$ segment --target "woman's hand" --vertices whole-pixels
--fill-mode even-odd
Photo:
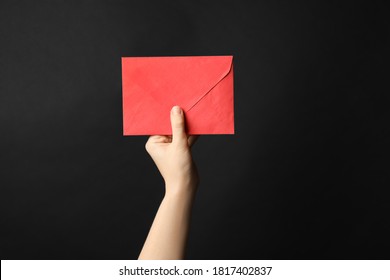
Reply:
[[[178,106],[174,106],[171,111],[170,115],[172,128],[172,136],[150,136],[146,144],[146,149],[152,158],[164,179],[166,188],[166,195],[175,194],[183,192],[195,193],[198,183],[198,176],[196,168],[192,158],[190,149],[196,140],[198,136],[187,136],[185,130],[185,118],[183,110]]]

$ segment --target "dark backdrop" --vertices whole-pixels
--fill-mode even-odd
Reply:
[[[147,137],[122,137],[121,56],[214,55],[233,54],[235,61],[235,112],[236,134],[232,136],[202,136],[194,148],[194,154],[201,176],[201,183],[194,211],[188,254],[189,259],[375,259],[389,256],[389,165],[389,10],[379,3],[364,4],[335,1],[233,1],[8,1],[0,0],[0,61],[1,259],[132,259],[137,257],[163,194],[163,181],[144,148]]]

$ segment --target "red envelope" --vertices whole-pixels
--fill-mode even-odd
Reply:
[[[193,56],[189,57],[122,57],[123,106],[123,135],[171,135],[170,111],[173,106],[177,105],[181,107],[185,113],[187,133],[192,135],[205,134],[234,134],[233,80],[233,56]]]

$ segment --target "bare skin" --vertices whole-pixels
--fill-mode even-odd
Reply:
[[[198,184],[198,175],[195,164],[192,159],[190,147],[196,142],[196,136],[187,136],[185,129],[185,118],[184,113],[180,107],[176,106],[172,108],[170,116],[172,128],[172,136],[150,136],[145,146],[147,151],[152,158],[160,172],[165,182],[165,195],[161,203],[139,257],[139,259],[182,259],[184,258],[189,229],[191,212],[192,207]]]

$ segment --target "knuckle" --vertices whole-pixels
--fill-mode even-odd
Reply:
[[[145,149],[149,154],[150,148],[150,143],[148,140],[145,145]]]
[[[184,125],[184,120],[180,118],[181,119],[177,119],[174,123],[174,126],[177,128],[182,128]]]

